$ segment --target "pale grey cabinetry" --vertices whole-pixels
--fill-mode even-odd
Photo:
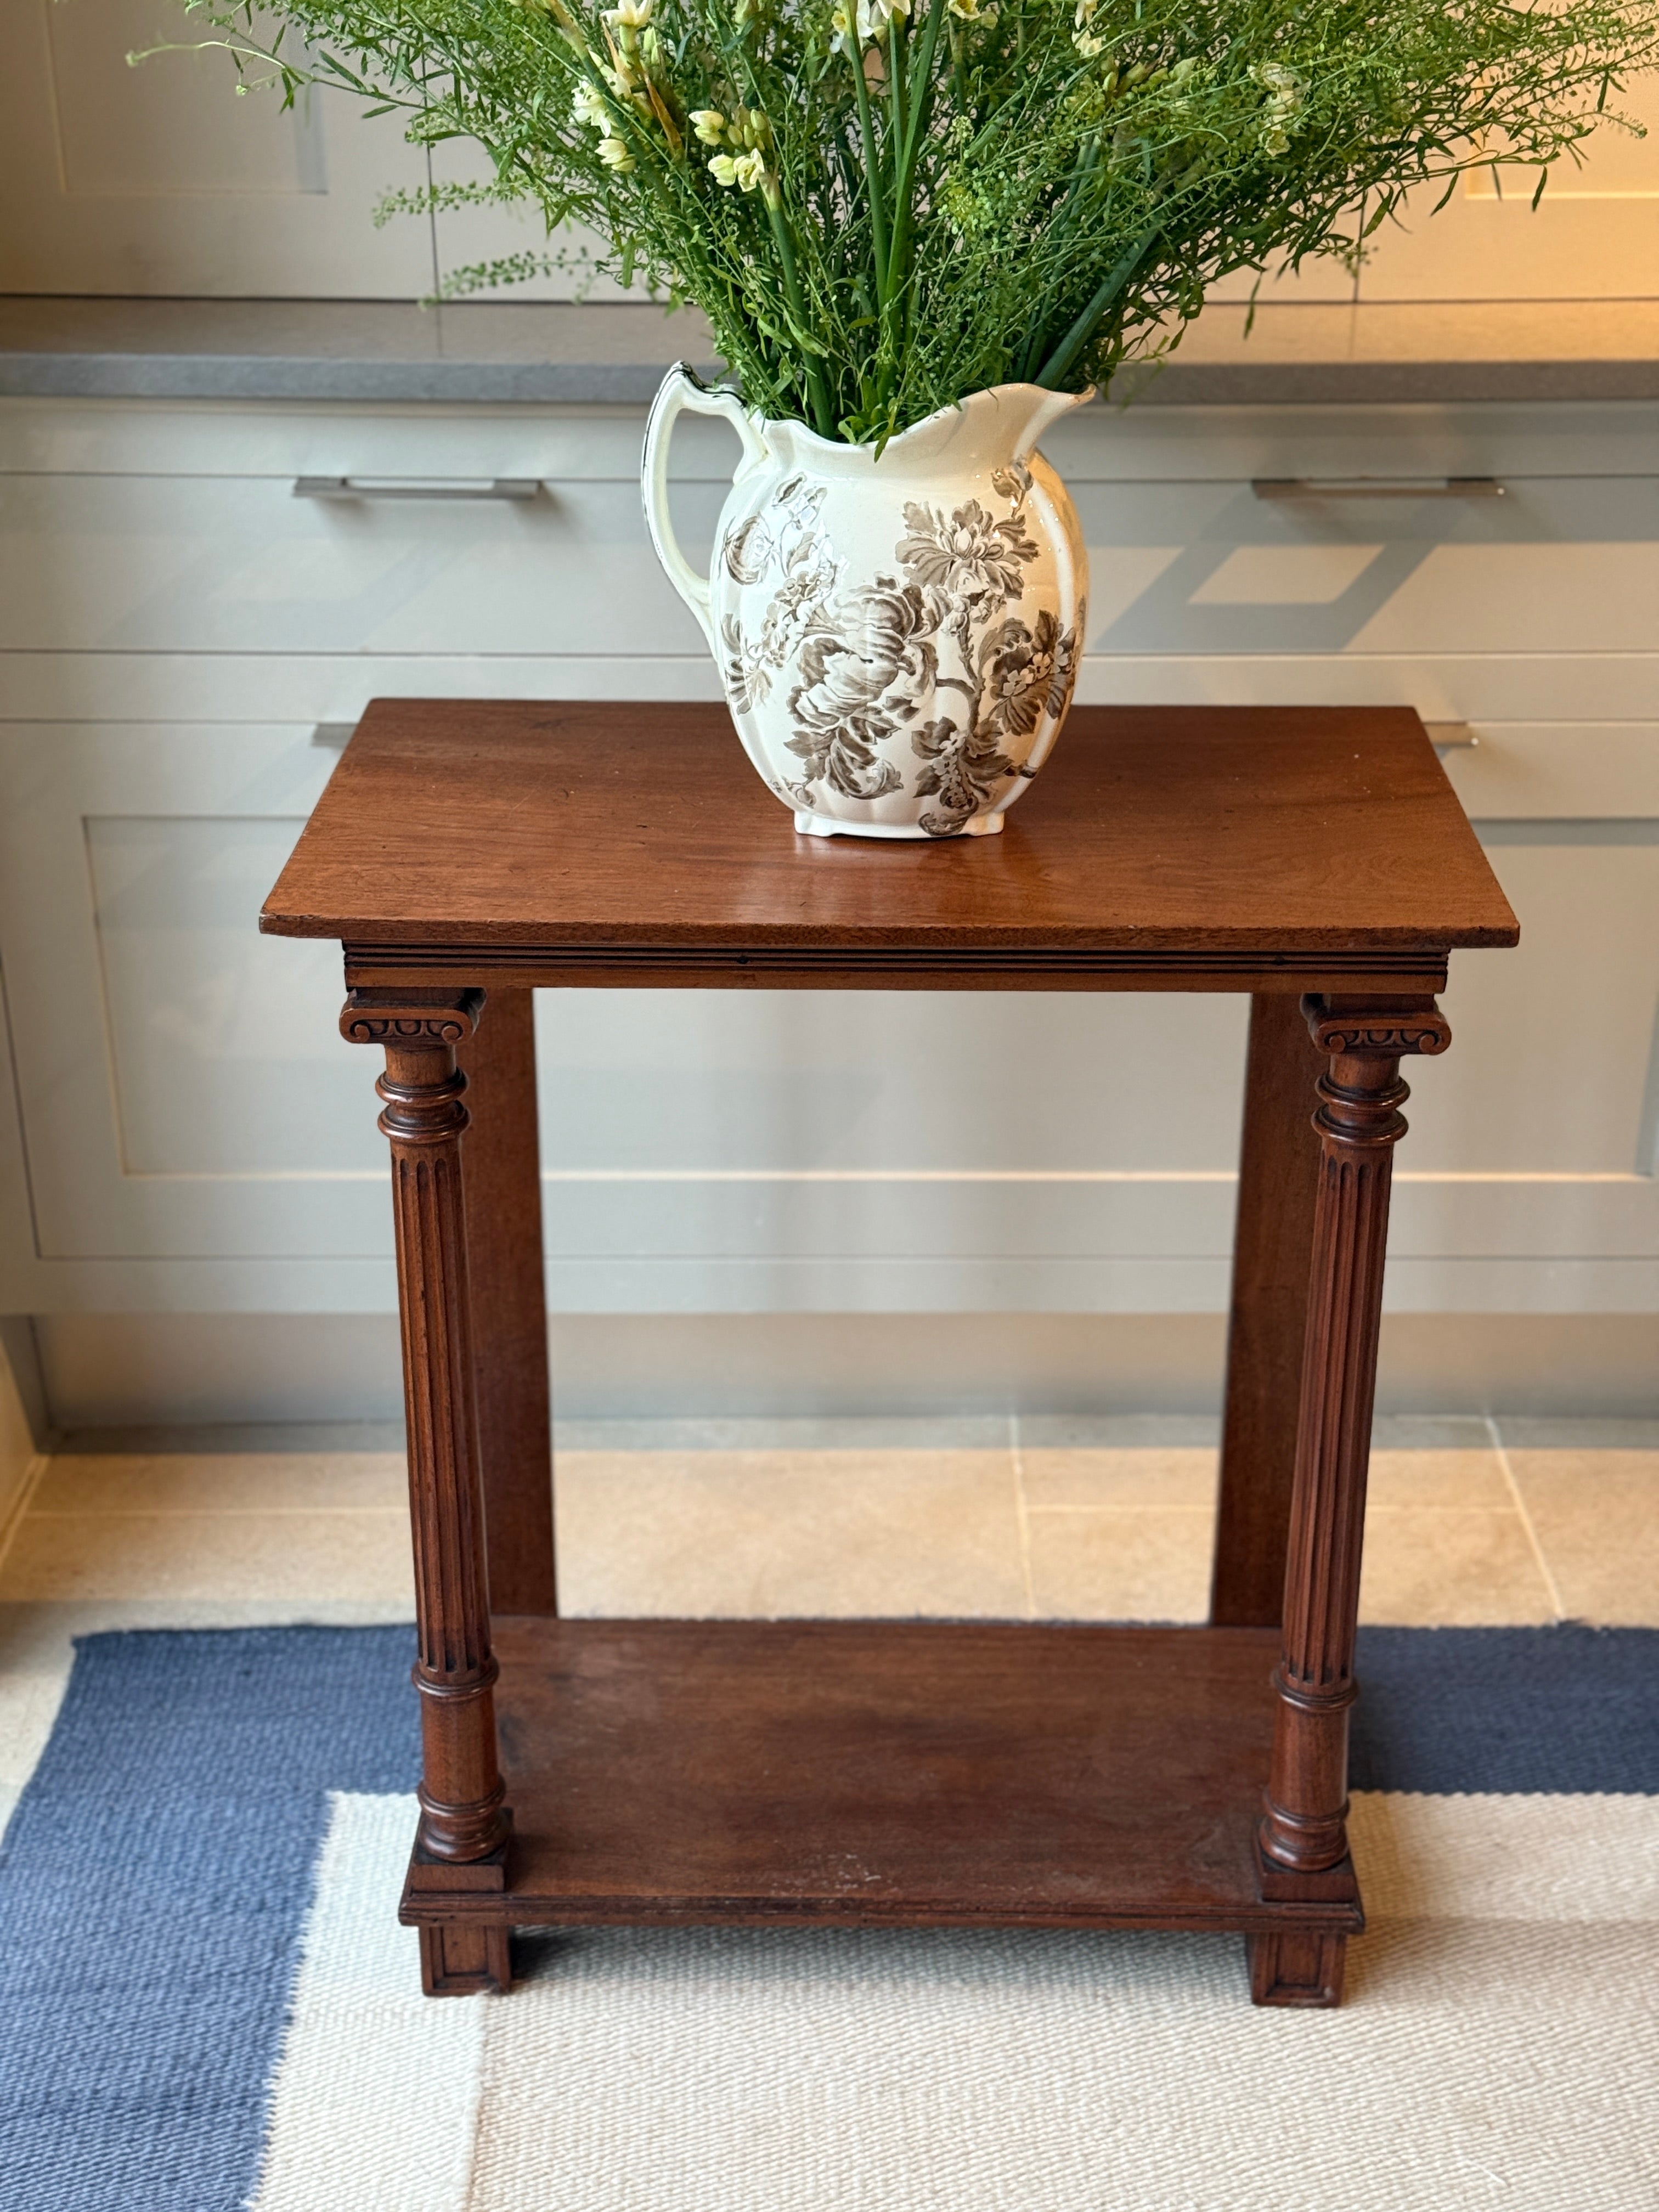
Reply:
[[[332,763],[317,726],[349,723],[374,694],[712,696],[714,672],[646,547],[634,479],[641,422],[628,411],[258,408],[12,401],[0,411],[0,936],[14,1079],[0,1102],[4,1310],[42,1313],[389,1313],[393,1301],[384,1169],[355,1056],[331,1040],[338,980],[328,951],[256,936],[257,907]],[[1634,1315],[1659,1308],[1659,409],[1561,406],[1093,412],[1052,440],[1084,517],[1095,582],[1083,696],[1097,700],[1405,701],[1478,737],[1446,760],[1523,923],[1519,953],[1464,957],[1446,1003],[1461,1048],[1414,1074],[1413,1135],[1401,1158],[1390,1297],[1417,1313]],[[1224,1300],[1237,1103],[1177,1079],[1216,1046],[1243,1054],[1243,1005],[1212,1000],[570,994],[542,1002],[551,1303],[571,1312],[1218,1312]],[[689,544],[712,529],[728,453],[714,433],[687,438],[678,494]],[[364,497],[295,498],[300,477],[351,477]],[[1253,481],[1310,479],[1311,496],[1261,497]],[[501,478],[540,483],[532,500],[483,496]],[[1419,495],[1335,495],[1364,477]],[[1431,497],[1448,477],[1504,488]],[[380,498],[418,484],[458,497]]]

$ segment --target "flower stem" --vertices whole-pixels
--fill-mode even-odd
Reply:
[[[1118,295],[1122,291],[1155,247],[1161,233],[1154,229],[1124,255],[1108,274],[1090,301],[1031,380],[1042,389],[1058,389],[1074,368],[1091,337]]]
[[[897,89],[905,73],[901,64],[896,33],[899,17],[891,18],[894,34],[890,42],[890,63],[894,82],[896,131],[894,220],[890,258],[888,293],[893,319],[893,340],[890,353],[895,367],[905,346],[910,308],[910,252],[915,178],[921,139],[927,129],[933,88],[933,71],[940,29],[945,15],[945,0],[932,0],[915,70],[915,82],[908,98],[901,101]]]
[[[831,439],[836,432],[836,412],[818,350],[806,349],[811,341],[793,240],[775,183],[764,191],[763,197],[778,252],[787,303],[802,346],[813,428],[820,435]]]
[[[889,240],[886,210],[868,85],[864,74],[863,52],[854,32],[848,39],[848,53],[854,77],[856,102],[865,173],[870,203],[872,249],[878,302],[884,301],[889,278]]]

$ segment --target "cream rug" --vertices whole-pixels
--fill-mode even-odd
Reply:
[[[393,1922],[412,1824],[412,1798],[337,1795],[276,2087],[256,2212],[1646,2212],[1659,2201],[1659,1800],[1651,1796],[1419,1796],[1373,1794],[1356,1799],[1355,1840],[1372,1927],[1351,1952],[1350,1999],[1337,2013],[1255,2010],[1248,2002],[1241,1938],[994,1932],[588,1930],[527,1939],[525,1981],[510,1998],[430,2003],[419,1996],[414,1936]]]

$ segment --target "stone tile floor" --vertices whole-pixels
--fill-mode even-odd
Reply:
[[[562,1437],[556,1467],[562,1604],[570,1614],[901,1615],[1194,1620],[1205,1612],[1217,1457],[1202,1422],[1054,1419],[573,1425]],[[0,1818],[29,1771],[61,1698],[73,1635],[104,1626],[403,1620],[410,1613],[403,1462],[397,1449],[272,1449],[268,1435],[75,1438],[45,1466],[0,1557]],[[1565,1617],[1624,1626],[1659,1622],[1659,1423],[1431,1419],[1379,1422],[1372,1462],[1362,1618],[1424,1626],[1542,1623]]]

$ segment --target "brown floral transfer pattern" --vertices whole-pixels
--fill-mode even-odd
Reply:
[[[736,522],[724,539],[720,557],[731,580],[745,586],[777,580],[757,634],[746,636],[736,613],[724,617],[725,683],[734,710],[749,713],[792,673],[787,703],[800,774],[776,787],[796,806],[815,810],[820,786],[852,800],[870,801],[904,788],[906,753],[918,763],[913,791],[938,801],[919,818],[928,835],[955,836],[975,814],[994,810],[1000,787],[1021,775],[1040,723],[1063,716],[1075,681],[1078,635],[1044,608],[1028,622],[1019,612],[1029,568],[1040,554],[1023,514],[1033,478],[1020,463],[994,473],[993,486],[1009,507],[999,517],[974,498],[951,510],[908,501],[895,556],[900,574],[850,586],[820,521],[824,491],[796,475],[781,485],[765,510]]]

